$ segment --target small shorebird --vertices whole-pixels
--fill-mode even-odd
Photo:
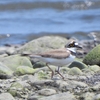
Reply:
[[[65,44],[65,48],[61,49],[58,49],[43,53],[37,54],[30,54],[28,55],[32,58],[36,58],[40,60],[41,61],[45,62],[47,67],[51,70],[52,74],[51,73],[51,78],[53,78],[54,72],[49,66],[48,64],[49,64],[53,65],[58,66],[58,70],[56,72],[64,79],[63,75],[61,75],[60,71],[59,73],[59,68],[65,65],[67,65],[73,62],[75,58],[76,54],[76,48],[82,48],[82,47],[78,45],[78,43],[73,40],[71,41],[66,45]]]

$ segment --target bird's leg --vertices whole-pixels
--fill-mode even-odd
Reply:
[[[50,69],[51,73],[52,71],[51,75],[51,79],[52,79],[54,75],[54,71],[49,67],[47,63],[46,62],[46,66]]]
[[[64,78],[65,77],[61,74],[59,68],[60,68],[59,66],[57,71],[56,71],[62,78],[63,80]]]

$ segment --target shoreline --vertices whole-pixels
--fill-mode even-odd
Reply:
[[[30,41],[38,38],[44,36],[60,36],[64,37],[68,39],[72,37],[77,38],[79,40],[90,40],[94,39],[89,36],[88,35],[93,32],[87,33],[81,32],[77,32],[75,33],[37,33],[23,34],[0,34],[0,46],[4,46],[6,44],[17,45],[18,44],[19,45],[24,44]],[[99,34],[100,32],[94,32]]]

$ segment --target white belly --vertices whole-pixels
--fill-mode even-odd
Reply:
[[[73,62],[75,58],[75,56],[70,55],[68,58],[62,59],[48,58],[44,57],[46,58],[42,57],[38,57],[39,60],[47,63],[53,65],[61,67],[65,65],[67,65]]]

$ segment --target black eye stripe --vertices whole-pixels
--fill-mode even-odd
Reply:
[[[75,42],[72,43],[68,45],[71,47],[74,47],[75,46]]]

